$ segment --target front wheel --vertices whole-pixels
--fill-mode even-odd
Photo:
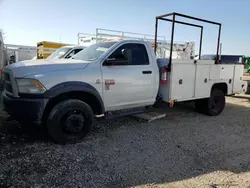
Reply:
[[[56,105],[51,111],[48,118],[47,122],[47,126],[48,132],[51,138],[58,143],[61,144],[76,143],[80,141],[92,130],[92,126],[94,117],[93,111],[92,111],[91,107],[82,101],[74,99],[70,99],[70,100],[63,101]]]

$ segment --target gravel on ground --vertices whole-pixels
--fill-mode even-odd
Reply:
[[[129,117],[125,117],[114,120],[102,121],[97,123],[93,132],[81,143],[61,146],[53,143],[44,136],[41,130],[34,127],[24,128],[15,122],[4,122],[6,115],[1,111],[0,118],[0,187],[32,187],[36,188],[55,187],[81,187],[100,188],[133,187],[140,188],[207,187],[250,187],[250,100],[243,98],[227,98],[227,105],[221,116],[211,117],[194,112],[192,105],[177,105],[174,110],[170,109],[167,117],[149,123]]]

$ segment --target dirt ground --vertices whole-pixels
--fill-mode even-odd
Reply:
[[[4,122],[4,116],[1,112],[0,139],[0,187],[34,187],[38,188],[47,187],[75,187],[106,188],[127,187],[146,188],[151,187],[156,188],[209,187],[250,187],[250,103],[248,99],[238,98],[227,98],[227,104],[223,113],[217,117],[210,117],[196,113],[191,105],[184,104],[170,110],[167,117],[149,123],[128,117],[107,121],[99,122],[92,133],[81,143],[63,146],[54,144],[41,134],[41,130],[34,127],[29,129],[20,127],[16,122]]]

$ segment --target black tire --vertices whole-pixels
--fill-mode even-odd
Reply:
[[[216,116],[218,115],[224,110],[225,106],[225,96],[222,90],[217,89],[213,89],[211,92],[210,98],[208,98],[206,103],[205,105],[205,109],[206,109],[205,113],[210,116]]]
[[[48,117],[47,124],[47,126],[48,132],[51,138],[56,142],[60,144],[63,144],[76,143],[80,141],[92,130],[92,126],[94,118],[94,115],[92,110],[91,107],[82,101],[74,99],[70,99],[70,100],[63,101],[56,105],[51,111]]]
[[[28,128],[34,125],[34,123],[28,121],[18,120],[19,123],[22,127],[27,128]]]
[[[247,83],[247,91],[246,89],[245,94],[250,94],[250,86],[248,82]]]
[[[208,99],[199,99],[195,101],[195,107],[197,112],[201,113],[205,113],[206,112],[206,108]]]

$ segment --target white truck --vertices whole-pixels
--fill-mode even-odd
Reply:
[[[242,78],[243,74],[243,65],[237,64],[220,64],[218,59],[215,60],[173,59],[171,52],[169,58],[157,58],[154,51],[157,51],[157,45],[153,50],[151,42],[143,40],[120,40],[118,41],[97,43],[92,45],[75,55],[73,59],[51,60],[33,60],[16,63],[8,66],[4,69],[5,86],[5,90],[2,95],[4,109],[15,119],[22,123],[26,123],[30,122],[37,123],[47,128],[49,134],[53,140],[61,144],[78,142],[84,138],[87,133],[91,131],[94,122],[94,118],[109,117],[116,115],[124,115],[141,112],[153,105],[158,101],[163,101],[172,104],[181,101],[195,101],[198,110],[211,116],[219,115],[223,110],[225,106],[225,96],[242,92],[243,84]],[[162,19],[169,21],[164,16],[173,15],[172,28],[177,23],[194,26],[195,25],[174,20],[178,16],[187,16],[177,13],[170,14],[156,17],[156,27],[155,44],[157,44],[157,37],[158,21]],[[188,18],[215,24],[221,27],[221,24],[188,16]],[[174,29],[172,29],[171,43],[173,44]]]

